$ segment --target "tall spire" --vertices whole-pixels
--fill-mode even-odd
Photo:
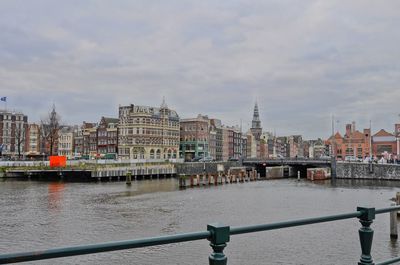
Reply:
[[[253,117],[252,124],[252,128],[261,128],[261,122],[260,122],[258,106],[257,101],[255,103]]]
[[[168,107],[165,101],[165,96],[163,96],[163,100],[161,105],[161,109],[167,109]]]
[[[253,135],[257,141],[260,140],[261,135],[262,133],[261,122],[259,116],[259,111],[257,101],[255,103],[253,115],[252,125],[251,129],[250,129]]]

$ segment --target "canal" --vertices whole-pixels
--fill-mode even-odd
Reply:
[[[205,230],[206,224],[218,221],[233,226],[267,223],[299,218],[312,217],[354,211],[357,206],[372,205],[378,207],[386,207],[390,205],[390,200],[400,188],[400,182],[338,181],[333,186],[329,181],[314,183],[303,180],[299,182],[291,179],[265,181],[180,190],[175,179],[132,182],[131,187],[122,182],[80,183],[12,181],[0,181],[0,253],[45,249],[64,246],[110,241]],[[355,219],[330,223],[236,236],[232,237],[226,249],[229,265],[293,264],[357,264],[360,253],[358,234],[359,222]],[[211,252],[208,241],[200,241],[130,250],[34,262],[30,264],[192,264],[196,265],[208,264],[208,256]],[[372,255],[377,262],[399,255],[399,245],[397,241],[391,241],[389,235],[389,215],[378,215],[373,225],[375,232]]]

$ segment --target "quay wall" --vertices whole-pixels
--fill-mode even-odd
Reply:
[[[356,163],[352,163],[340,162],[342,163],[337,163],[337,167],[336,172],[338,179],[360,179],[381,180],[400,180],[400,165],[392,164],[380,164]]]
[[[234,161],[229,161],[231,162],[205,162],[207,163],[200,162],[175,163],[176,170],[176,174],[179,175],[200,175],[205,173],[208,174],[217,174],[218,172],[218,165],[223,166],[223,170],[226,174],[231,167],[238,167],[242,165],[238,162]]]

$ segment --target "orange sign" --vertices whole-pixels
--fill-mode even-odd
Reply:
[[[65,167],[66,165],[66,156],[51,156],[49,157],[50,161],[50,167]]]

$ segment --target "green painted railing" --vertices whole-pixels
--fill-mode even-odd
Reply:
[[[237,227],[232,227],[219,224],[209,224],[206,231],[138,239],[134,240],[111,242],[98,244],[59,248],[48,250],[6,254],[0,254],[0,264],[5,264],[41,260],[105,252],[146,247],[160,245],[208,239],[210,241],[210,245],[213,251],[209,257],[209,265],[227,265],[227,258],[223,251],[229,241],[231,235],[235,235],[280,229],[334,221],[347,219],[358,218],[362,226],[359,230],[359,234],[361,249],[361,256],[358,265],[384,265],[393,264],[400,261],[400,258],[396,258],[380,263],[374,263],[371,254],[371,250],[374,230],[370,227],[376,215],[400,210],[400,206],[392,207],[379,209],[363,207],[357,207],[357,211],[349,213],[288,221],[276,223]]]

